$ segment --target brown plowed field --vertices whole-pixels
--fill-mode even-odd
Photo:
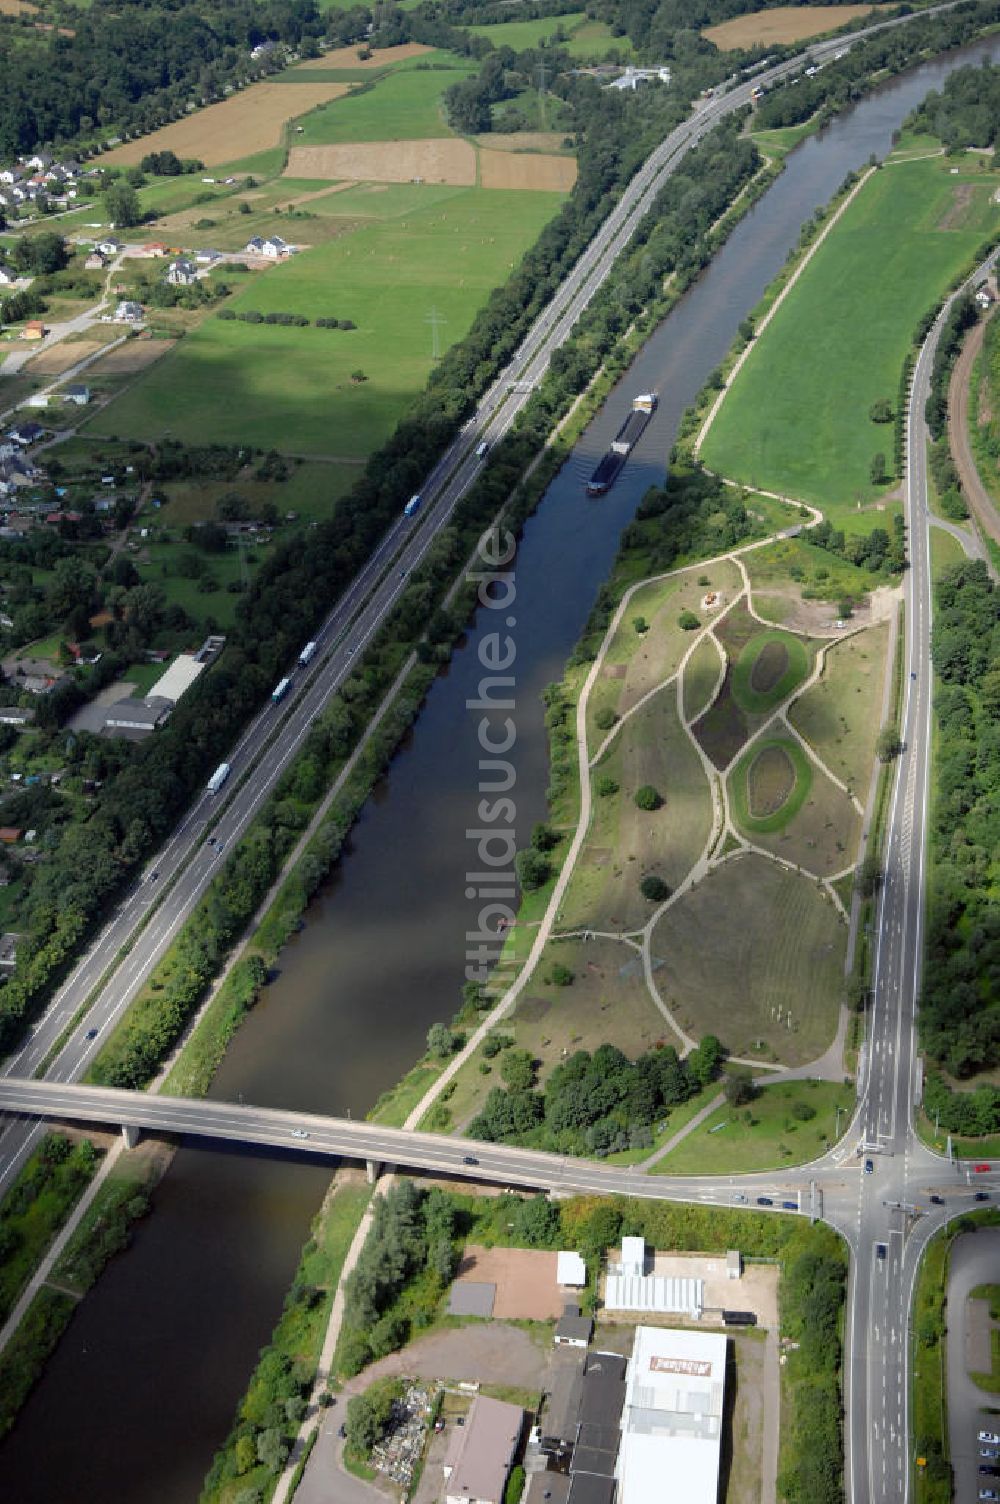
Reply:
[[[741,16],[706,29],[702,34],[722,51],[750,48],[756,45],[793,42],[833,30],[856,18],[884,8],[876,5],[846,5],[830,6],[793,6],[779,7]]]
[[[325,53],[296,66],[291,72],[300,73],[315,70],[346,69],[375,70],[436,50],[426,44],[406,43],[376,51],[370,58],[362,60],[358,56],[358,47],[348,46]]]
[[[117,347],[88,369],[93,376],[108,374],[129,374],[140,371],[170,351],[177,342],[171,339],[135,339]]]
[[[31,361],[31,375],[36,376],[53,376],[61,374],[102,348],[103,340],[89,340],[74,342],[63,341],[40,352]]]
[[[333,82],[300,83],[294,87],[266,81],[255,84],[225,100],[106,153],[101,161],[122,165],[136,165],[147,153],[169,149],[181,157],[197,157],[209,167],[245,157],[280,144],[284,125],[289,119],[345,94],[349,85]]]
[[[371,181],[376,182],[408,182],[419,179],[426,183],[443,183],[474,187],[476,180],[476,155],[473,147],[466,141],[450,138],[424,140],[358,143],[290,148],[287,172],[289,176],[300,179]]]
[[[480,154],[480,181],[483,188],[569,192],[577,179],[577,164],[574,158],[528,153],[501,152],[482,150]]]

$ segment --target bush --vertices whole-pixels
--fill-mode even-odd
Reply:
[[[641,880],[640,889],[644,897],[651,902],[659,903],[665,901],[670,895],[670,889],[664,880],[653,874],[649,874]]]
[[[689,610],[683,610],[678,617],[678,624],[683,630],[688,631],[696,630],[701,626],[699,617],[693,612]]]
[[[517,853],[515,864],[517,876],[522,888],[526,891],[533,891],[543,886],[551,874],[551,866],[546,857],[532,846]]]
[[[596,778],[594,782],[594,790],[597,795],[602,798],[611,796],[615,794],[619,791],[619,785],[610,775],[604,774]]]
[[[556,962],[551,966],[548,976],[548,980],[551,984],[559,986],[567,986],[573,983],[575,973],[564,964]]]
[[[872,421],[879,424],[893,422],[894,414],[891,402],[887,399],[879,399],[872,404],[869,410],[869,416]]]
[[[637,807],[645,811],[654,811],[662,807],[664,800],[654,786],[646,784],[640,787],[634,795],[634,801]]]
[[[618,719],[617,713],[609,707],[605,707],[598,711],[595,717],[595,724],[599,730],[610,730],[615,724]]]

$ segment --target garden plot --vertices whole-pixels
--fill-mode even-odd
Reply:
[[[627,721],[592,775],[595,792],[593,822],[563,902],[562,928],[584,926],[615,931],[642,927],[651,915],[652,905],[640,890],[640,879],[654,874],[672,889],[682,881],[703,851],[711,829],[711,795],[703,764],[678,718],[675,684],[659,692]],[[664,801],[658,809],[640,809],[635,802],[635,793],[647,785]],[[604,792],[609,780],[618,785],[617,792]]]
[[[835,775],[841,778],[862,800],[873,763],[876,740],[881,723],[889,625],[880,624],[843,640],[827,650],[820,679],[791,705],[787,717]]]
[[[695,1036],[715,1032],[732,1052],[799,1065],[821,1055],[834,1036],[843,988],[843,961],[847,933],[834,906],[815,883],[759,855],[749,854],[728,859],[661,916],[652,935],[652,953],[661,963],[657,976],[659,991],[683,1028]]]

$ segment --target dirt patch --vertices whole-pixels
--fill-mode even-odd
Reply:
[[[952,189],[951,200],[948,207],[935,226],[937,231],[961,230],[975,193],[975,184],[959,184]]]
[[[53,376],[61,374],[89,356],[101,350],[103,343],[100,339],[69,344],[62,342],[39,352],[31,362],[31,373],[36,376]]]
[[[289,151],[288,175],[302,179],[348,179],[353,181],[446,183],[461,186],[473,186],[476,181],[476,156],[474,148],[467,142],[459,139],[440,138],[408,141],[363,143],[302,147],[294,147]]]
[[[480,181],[483,188],[497,190],[517,190],[569,192],[575,183],[577,175],[577,164],[573,157],[522,153],[482,151],[480,155]]]
[[[778,685],[789,666],[789,656],[787,647],[783,642],[769,641],[755,659],[750,672],[750,686],[756,693],[768,694]]]
[[[721,690],[707,712],[692,727],[693,732],[706,754],[719,770],[726,768],[746,741],[749,729],[746,717],[735,701],[732,691],[732,669],[728,666]]]
[[[615,679],[622,680],[626,678],[628,671],[628,664],[617,664],[609,666],[604,669],[604,676],[609,679]]]
[[[567,1297],[556,1283],[557,1256],[555,1252],[496,1247],[487,1248],[469,1244],[461,1261],[457,1278],[458,1283],[469,1281],[495,1284],[496,1290],[493,1312],[495,1318],[533,1319],[538,1320],[555,1319],[561,1315]]]
[[[348,88],[347,84],[332,82],[305,83],[292,87],[272,82],[260,82],[229,98],[104,154],[102,163],[136,165],[147,153],[169,149],[181,157],[198,157],[208,166],[232,161],[280,145],[284,126],[288,120],[345,94]]]
[[[416,43],[407,43],[375,51],[370,58],[360,59],[357,46],[347,46],[325,53],[319,57],[300,64],[292,71],[297,74],[312,70],[355,69],[367,71],[378,71],[388,66],[436,50],[428,45]]]
[[[772,744],[764,748],[753,761],[748,773],[748,799],[750,814],[757,819],[765,818],[777,812],[786,802],[795,784],[795,770],[784,748]]]
[[[780,7],[742,16],[706,29],[702,34],[722,51],[750,48],[756,45],[791,42],[814,36],[839,27],[854,19],[888,7],[872,5],[847,5],[830,6],[798,6]]]
[[[107,374],[129,374],[145,369],[174,347],[177,341],[166,339],[129,340],[124,344],[115,348],[89,368],[90,374],[96,376]]]
[[[37,7],[26,0],[0,0],[0,14],[7,15],[17,15],[36,12]]]
[[[565,138],[564,134],[559,132],[514,132],[510,133],[490,133],[476,137],[477,143],[482,149],[505,152],[540,152],[555,153],[562,149]]]

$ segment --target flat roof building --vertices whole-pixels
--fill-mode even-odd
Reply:
[[[606,1309],[684,1315],[697,1321],[701,1318],[704,1302],[704,1281],[700,1279],[649,1275],[640,1277],[610,1274],[606,1277],[604,1301]]]
[[[570,1251],[560,1251],[557,1255],[557,1285],[571,1287],[582,1287],[586,1285],[587,1278],[585,1261],[578,1252]]]
[[[618,1460],[619,1504],[659,1504],[664,1495],[664,1479],[669,1479],[671,1492],[686,1504],[717,1504],[726,1365],[727,1340],[725,1335],[640,1326],[636,1329],[632,1358],[629,1365]]]
[[[202,672],[206,665],[190,654],[180,654],[161,677],[150,689],[149,698],[155,697],[176,703]]]
[[[523,1412],[519,1407],[487,1397],[477,1396],[472,1403],[464,1428],[455,1428],[443,1465],[446,1504],[502,1504],[506,1483],[519,1443],[523,1425]]]

